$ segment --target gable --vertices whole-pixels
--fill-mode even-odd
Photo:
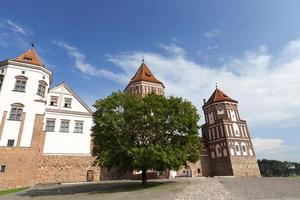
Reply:
[[[61,109],[80,112],[85,112],[92,113],[91,109],[87,106],[85,102],[72,90],[69,86],[64,83],[63,83],[49,90],[49,100],[50,102],[51,96],[55,96],[60,98],[59,103],[60,101],[60,105],[59,108]],[[64,108],[64,103],[65,99],[71,99],[71,108]]]

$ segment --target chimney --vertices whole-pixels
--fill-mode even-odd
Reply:
[[[207,103],[206,102],[206,99],[203,99],[203,104]]]

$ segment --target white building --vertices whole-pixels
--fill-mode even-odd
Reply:
[[[44,66],[33,48],[14,59],[10,59],[0,62],[0,174],[0,189],[5,188],[28,185],[35,183],[46,182],[73,181],[81,181],[86,180],[87,169],[92,169],[91,142],[92,113],[90,108],[64,83],[50,89],[52,78],[52,72]],[[64,165],[68,167],[65,172],[68,176],[67,179],[65,174],[56,175],[62,170],[58,167],[56,171],[52,168],[56,166]],[[21,163],[24,167],[19,170],[18,166]],[[34,182],[27,179],[35,179]],[[51,175],[53,171],[56,173]]]

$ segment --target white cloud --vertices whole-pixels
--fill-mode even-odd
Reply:
[[[61,41],[54,41],[53,43],[57,45],[66,49],[70,57],[72,57],[74,59],[75,67],[81,71],[85,75],[91,76],[95,76],[101,78],[105,78],[119,82],[123,82],[122,81],[124,78],[123,74],[117,74],[105,69],[102,69],[87,62],[85,54],[83,53],[77,48],[68,44],[68,43]]]
[[[222,32],[218,29],[214,29],[212,30],[207,32],[203,35],[207,38],[211,38],[216,36],[220,34]]]
[[[28,35],[28,33],[23,27],[19,25],[15,22],[12,21],[8,19],[7,18],[6,22],[11,28],[13,31],[20,33],[24,35]]]
[[[7,19],[4,19],[0,18],[0,46],[4,47],[8,47],[8,46],[12,47],[16,47],[19,49],[23,49],[28,48],[29,44],[28,37],[29,36],[31,32],[11,20]]]
[[[216,81],[221,90],[240,102],[240,109],[241,117],[247,120],[251,127],[268,126],[287,127],[298,126],[300,122],[300,96],[297,91],[300,91],[300,55],[299,51],[300,45],[300,41],[296,40],[288,43],[276,57],[268,53],[267,46],[260,46],[257,50],[244,52],[243,56],[224,59],[222,67],[218,68],[197,63],[188,57],[187,51],[173,43],[169,45],[163,44],[158,45],[168,54],[141,51],[122,53],[114,55],[107,55],[107,60],[113,63],[118,69],[119,73],[114,72],[100,68],[86,62],[85,55],[76,48],[61,42],[60,45],[67,49],[71,57],[73,57],[77,68],[87,75],[102,77],[122,83],[124,87],[136,71],[141,62],[140,59],[144,55],[146,63],[157,77],[159,79],[165,83],[167,95],[176,95],[181,96],[190,100],[196,105],[200,113],[202,113],[202,99],[210,96],[214,89]]]
[[[283,146],[284,142],[282,139],[276,138],[253,138],[252,140],[254,147],[256,151],[256,153],[262,153],[267,151],[271,151],[272,150],[277,149]]]

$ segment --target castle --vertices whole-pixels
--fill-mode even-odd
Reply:
[[[92,166],[94,159],[91,154],[92,144],[91,132],[92,122],[92,111],[65,82],[50,88],[52,81],[52,73],[41,61],[34,48],[32,48],[14,59],[8,59],[0,62],[0,185],[0,189],[28,186],[36,184],[68,182],[91,181],[120,178],[128,178],[132,177],[109,173],[104,169]],[[260,176],[250,135],[245,121],[241,119],[237,107],[237,102],[229,97],[217,88],[208,100],[204,102],[203,109],[206,123],[202,126],[202,144],[201,155],[198,162],[190,164],[190,168],[177,171],[179,175],[188,169],[193,176]],[[143,62],[124,90],[125,92],[134,93],[144,96],[149,93],[155,93],[159,95],[164,95],[164,84],[156,78],[144,62]]]

